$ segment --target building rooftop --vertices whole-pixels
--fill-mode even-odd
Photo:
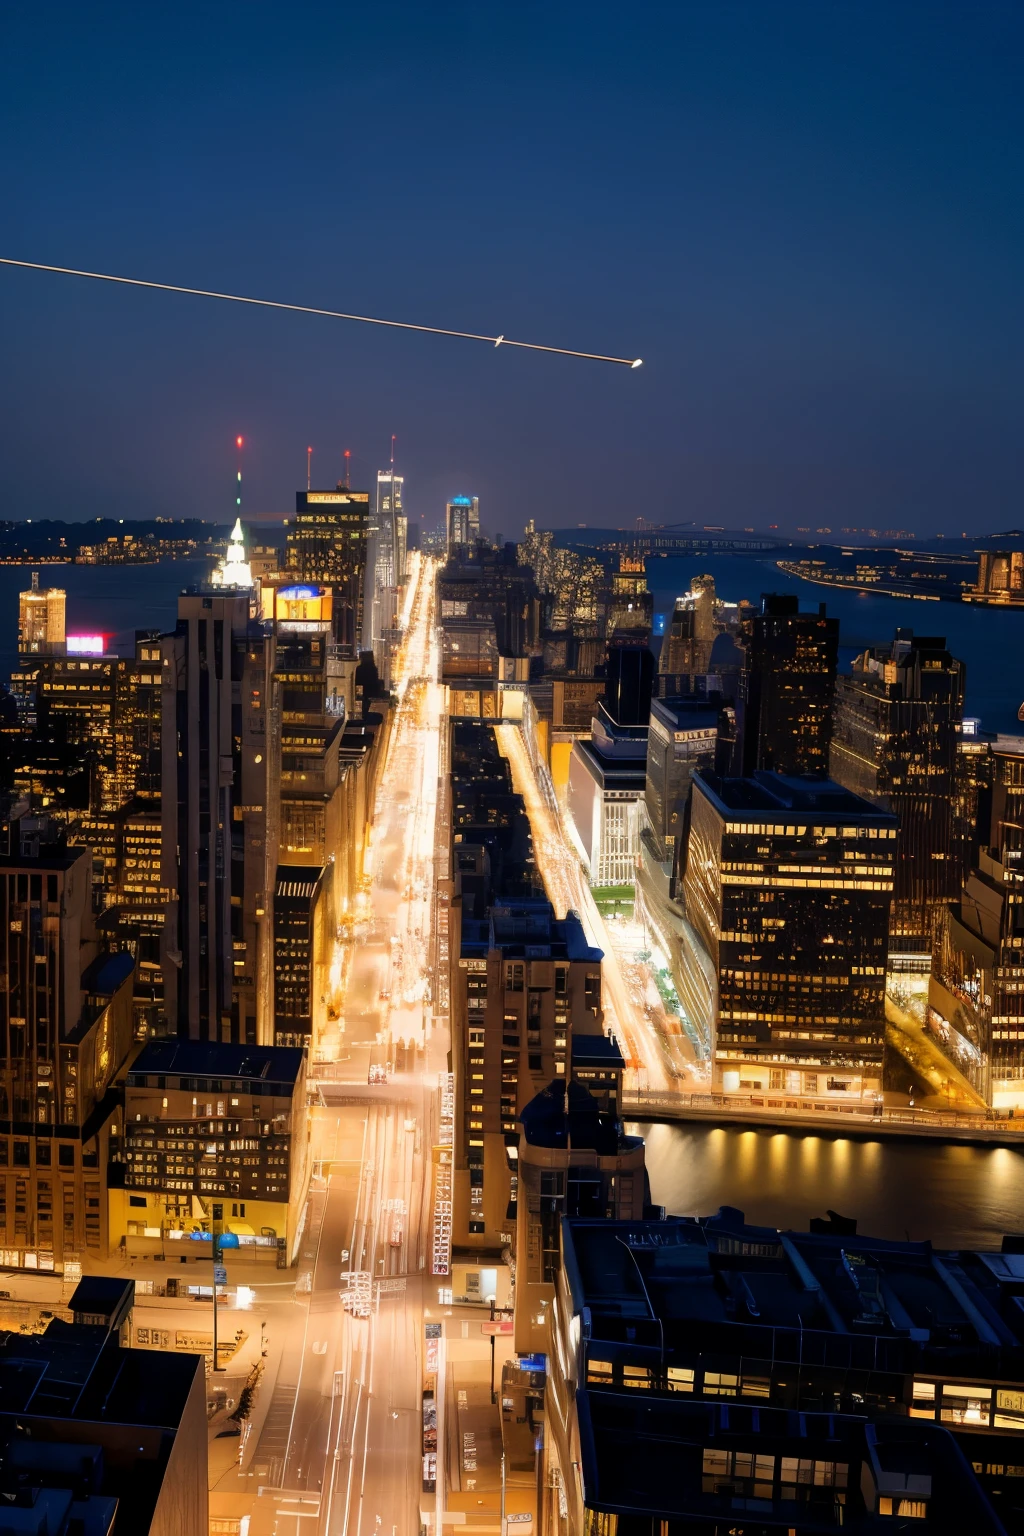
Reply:
[[[759,770],[750,778],[733,778],[720,776],[707,769],[698,769],[693,780],[726,817],[730,818],[736,813],[777,817],[781,811],[795,820],[827,816],[844,818],[855,823],[863,819],[894,826],[897,817],[830,780],[790,776]]]
[[[127,950],[114,953],[101,955],[89,965],[82,977],[82,990],[91,995],[112,997],[129,978],[135,969],[135,959]]]
[[[572,1040],[572,1068],[608,1070],[624,1070],[625,1062],[618,1044],[614,1038],[603,1034],[585,1035],[574,1032]]]
[[[490,950],[500,950],[505,958],[545,959],[561,959],[599,964],[603,957],[602,951],[588,944],[578,913],[569,911],[564,919],[555,919],[552,906],[544,898],[505,900],[492,891],[493,901],[502,903],[490,906],[488,916],[483,918],[463,917],[461,927],[461,955],[466,956],[483,956]]]
[[[129,1086],[140,1086],[147,1075],[196,1076],[294,1085],[302,1073],[304,1054],[302,1048],[254,1046],[172,1039],[160,1039],[148,1042],[134,1062],[128,1080]]]
[[[747,1225],[741,1212],[726,1206],[713,1216],[640,1223],[569,1221],[563,1224],[565,1263],[577,1308],[590,1308],[592,1341],[601,1341],[602,1351],[665,1350],[667,1359],[686,1362],[702,1351],[770,1359],[819,1359],[830,1364],[901,1374],[919,1371],[968,1375],[983,1369],[988,1379],[1024,1380],[1024,1257],[1015,1254],[935,1250],[929,1242],[895,1242],[836,1229],[797,1233]]]

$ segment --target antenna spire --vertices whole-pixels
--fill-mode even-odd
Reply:
[[[242,459],[243,437],[239,434],[236,438],[236,447],[238,451],[238,463],[236,481],[236,497],[235,501],[236,509],[236,517],[240,518],[242,499]]]
[[[307,446],[307,493],[311,488],[311,458],[313,450],[312,446]]]

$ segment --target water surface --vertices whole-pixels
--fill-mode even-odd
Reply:
[[[860,1233],[894,1239],[931,1240],[940,1246],[997,1246],[1004,1232],[1024,1232],[1024,1150],[907,1139],[889,1141],[681,1123],[630,1126],[645,1138],[652,1199],[675,1215],[708,1215],[724,1203],[738,1207],[756,1224],[806,1230],[810,1218],[832,1209],[858,1220]]]

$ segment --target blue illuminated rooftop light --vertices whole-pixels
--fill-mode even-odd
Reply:
[[[451,505],[464,505],[468,506],[472,504],[472,498],[465,496],[455,496],[451,498]]]

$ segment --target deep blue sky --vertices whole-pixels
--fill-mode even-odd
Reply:
[[[0,269],[0,516],[230,515],[235,433],[245,433],[248,509],[288,511],[312,442],[318,481],[331,484],[351,446],[355,481],[367,483],[396,431],[410,510],[432,523],[452,491],[478,493],[486,526],[512,536],[532,514],[545,526],[695,518],[713,524],[907,527],[922,532],[999,529],[1021,522],[1024,220],[1024,5],[991,3],[677,0],[675,4],[429,3],[32,5],[19,0],[0,21],[0,254],[269,296],[646,358],[639,372]]]

